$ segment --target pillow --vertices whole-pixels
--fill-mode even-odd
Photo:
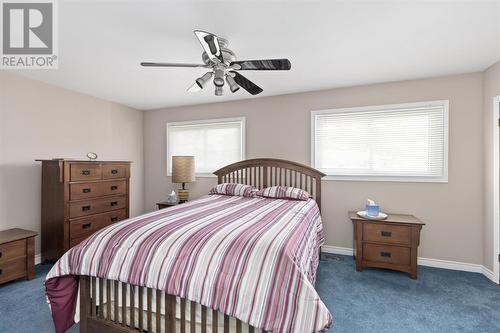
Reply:
[[[260,196],[270,198],[290,199],[299,200],[307,200],[312,196],[306,191],[298,188],[283,186],[271,186],[273,187],[268,187],[261,190],[257,192],[257,196]]]
[[[217,185],[210,190],[208,194],[217,194],[237,196],[250,197],[254,197],[256,192],[258,191],[254,186],[242,184],[232,183],[223,183]]]

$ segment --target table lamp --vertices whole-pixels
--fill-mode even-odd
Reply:
[[[178,192],[179,204],[187,201],[189,197],[189,191],[185,187],[185,183],[190,183],[195,181],[195,171],[194,156],[172,156],[172,183],[182,183],[182,189],[179,189]]]

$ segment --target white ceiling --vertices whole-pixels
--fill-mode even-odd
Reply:
[[[212,86],[197,94],[185,92],[195,78],[205,73],[204,69],[180,68],[143,68],[138,65],[142,61],[185,62],[201,63],[201,47],[192,32],[196,27],[229,39],[230,47],[240,59],[290,58],[293,70],[286,72],[245,72],[246,76],[265,90],[260,96],[266,96],[322,89],[479,71],[500,60],[500,1],[395,1],[241,1],[88,1],[60,0],[59,5],[59,70],[19,71],[24,75],[73,90],[141,109],[216,102],[224,100],[250,98],[249,94],[242,90],[232,95],[227,89],[224,97],[215,97]]]

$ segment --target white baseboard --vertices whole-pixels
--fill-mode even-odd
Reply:
[[[495,275],[493,271],[483,266],[482,269],[482,274],[489,279],[494,282],[498,284],[500,284],[499,277]]]
[[[35,261],[35,265],[37,265],[41,263],[41,254],[37,254],[34,259]]]
[[[487,278],[495,283],[499,283],[498,277],[495,277],[494,273],[490,270],[482,265],[453,261],[437,259],[418,257],[418,265],[439,268],[462,271],[478,273],[483,274]],[[340,247],[324,245],[321,248],[324,253],[338,254],[341,255],[353,256],[353,249],[351,248]]]
[[[483,266],[478,264],[465,263],[461,262],[445,260],[428,258],[418,257],[418,265],[432,267],[455,270],[478,273],[482,273]]]
[[[353,256],[353,249],[351,248],[339,247],[326,245],[322,245],[324,246],[321,246],[321,252],[335,254],[345,255],[349,256]]]

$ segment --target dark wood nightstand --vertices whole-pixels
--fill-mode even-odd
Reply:
[[[159,202],[155,204],[157,205],[159,210],[170,207],[178,205],[178,203],[163,202]]]
[[[412,279],[417,279],[417,251],[420,240],[420,232],[424,223],[412,215],[390,214],[386,220],[372,220],[361,218],[354,212],[349,212],[349,217],[353,223],[354,227],[354,239],[355,247],[356,271],[360,272],[365,267],[373,267],[391,269],[409,273]]]
[[[29,280],[35,278],[34,259],[34,239],[38,234],[36,232],[17,228],[1,231],[0,232],[0,283],[2,283],[24,277]]]

